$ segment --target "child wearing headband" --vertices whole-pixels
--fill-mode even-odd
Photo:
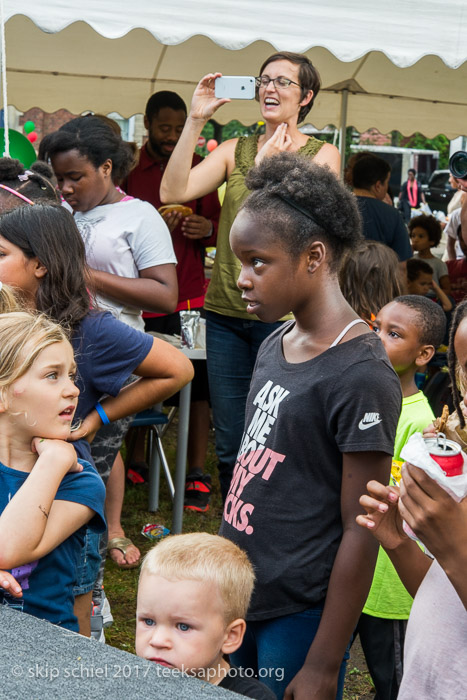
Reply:
[[[25,203],[32,205],[39,202],[56,203],[58,206],[61,202],[60,197],[51,180],[53,173],[51,169],[46,163],[38,161],[31,165],[30,169],[25,169],[17,159],[7,158],[0,158],[0,188],[3,192],[0,197],[0,213],[10,210]]]
[[[282,325],[265,340],[259,350],[246,407],[245,426],[219,532],[247,552],[256,572],[257,582],[247,616],[247,631],[241,648],[231,656],[235,666],[252,667],[278,697],[311,697],[342,698],[347,648],[370,586],[378,549],[371,540],[355,523],[360,492],[370,475],[388,480],[401,401],[401,388],[380,340],[345,300],[340,290],[338,274],[342,257],[361,241],[360,220],[354,197],[328,168],[321,167],[289,152],[266,159],[247,176],[246,185],[252,192],[239,211],[230,233],[230,243],[242,266],[237,283],[248,313],[257,315],[263,321],[272,323],[292,311],[295,319]],[[268,668],[284,668],[283,680],[263,673]]]

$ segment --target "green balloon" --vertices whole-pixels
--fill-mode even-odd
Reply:
[[[36,161],[37,157],[34,148],[27,138],[21,133],[13,129],[9,129],[9,145],[10,157],[14,159],[18,159],[23,165],[27,169],[31,164]],[[0,157],[3,157],[5,149],[5,130],[0,127]]]
[[[35,130],[35,125],[33,121],[26,121],[23,126],[25,133],[28,134]]]

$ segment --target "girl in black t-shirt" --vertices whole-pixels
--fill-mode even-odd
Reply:
[[[247,618],[248,628],[244,646],[232,657],[235,665],[255,667],[262,680],[280,697],[309,698],[342,697],[346,649],[369,590],[378,549],[356,524],[360,493],[369,478],[388,479],[401,400],[400,386],[379,340],[343,298],[337,277],[342,256],[361,240],[360,221],[354,198],[329,169],[308,162],[289,152],[266,159],[248,174],[247,185],[252,192],[241,209],[230,232],[230,245],[242,264],[238,284],[249,313],[257,315],[263,321],[274,322],[292,310],[295,320],[282,326],[264,341],[258,355],[247,404],[245,430],[225,507],[221,533],[246,550],[256,568],[257,584]],[[260,673],[266,667],[282,669],[283,676]]]

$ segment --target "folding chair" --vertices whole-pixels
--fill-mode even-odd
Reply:
[[[162,465],[169,489],[170,494],[173,502],[175,491],[171,473],[169,467],[162,444],[162,438],[170,424],[177,408],[172,407],[167,415],[160,410],[163,404],[157,404],[156,406],[141,412],[136,415],[131,425],[131,428],[148,427],[147,461],[149,466],[149,487],[148,510],[152,512],[157,511],[159,506],[161,466]],[[130,456],[134,448],[135,435],[129,449]]]

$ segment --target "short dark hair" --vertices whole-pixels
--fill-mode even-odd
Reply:
[[[112,161],[112,182],[119,182],[125,179],[134,165],[134,148],[124,141],[114,132],[112,128],[99,117],[90,115],[83,117],[78,117],[64,124],[60,129],[45,136],[40,144],[39,157],[47,162],[59,153],[75,150],[88,159],[96,169],[102,165],[108,159]]]
[[[411,168],[409,170],[408,168],[408,173],[413,173],[416,177],[417,171],[415,169]]]
[[[417,315],[417,320],[414,325],[416,325],[421,344],[432,345],[435,349],[441,345],[445,336],[446,330],[446,317],[444,312],[440,306],[433,300],[421,295],[405,295],[394,298],[394,303],[399,303],[415,311]]]
[[[266,226],[293,258],[299,257],[309,244],[315,240],[324,240],[330,254],[328,261],[329,268],[334,272],[340,267],[343,254],[352,249],[362,240],[360,216],[355,197],[327,166],[320,166],[298,154],[285,152],[265,159],[248,173],[245,184],[252,192],[245,201],[242,207],[259,225]]]
[[[412,282],[416,280],[421,273],[428,274],[433,274],[433,270],[429,264],[423,260],[419,258],[411,258],[406,261],[406,267],[407,277],[408,281]]]
[[[150,123],[154,117],[156,117],[159,111],[164,108],[169,108],[175,111],[182,111],[187,115],[187,108],[185,103],[181,97],[176,93],[172,91],[159,91],[152,95],[147,102],[145,110],[145,116]]]
[[[384,182],[391,170],[389,163],[382,158],[375,155],[369,152],[363,152],[355,159],[351,172],[351,180],[353,188],[362,189],[369,189],[379,181]]]
[[[301,101],[307,96],[308,91],[313,90],[313,95],[309,103],[300,107],[298,118],[298,124],[303,121],[311,109],[315,99],[319,92],[321,85],[321,79],[318,71],[307,56],[297,53],[285,51],[278,52],[270,56],[265,60],[260,69],[259,74],[261,76],[265,68],[271,63],[280,60],[286,60],[299,66],[299,79],[301,90]],[[259,100],[259,92],[257,87],[256,92],[256,99]]]
[[[423,229],[427,232],[429,241],[433,243],[433,247],[438,246],[441,240],[442,234],[442,229],[439,221],[431,215],[422,214],[411,219],[408,226],[410,234],[414,228],[419,227]]]

